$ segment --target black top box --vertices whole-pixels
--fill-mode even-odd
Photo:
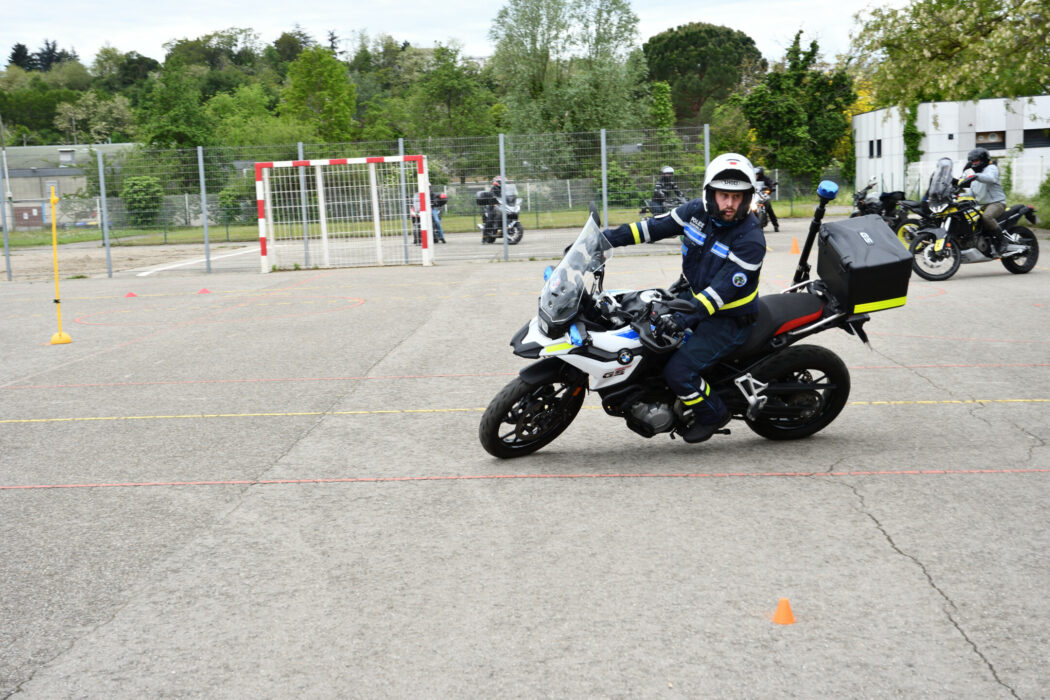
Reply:
[[[884,221],[876,214],[823,224],[819,232],[817,273],[845,312],[852,314],[868,313],[904,305],[911,271],[912,257]]]

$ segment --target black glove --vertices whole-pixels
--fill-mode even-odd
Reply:
[[[658,330],[662,335],[677,336],[684,334],[685,328],[676,317],[679,313],[672,313],[670,314],[664,314],[660,316],[656,325]]]
[[[698,312],[691,313],[675,312],[672,316],[677,324],[684,330],[694,328],[705,315]]]

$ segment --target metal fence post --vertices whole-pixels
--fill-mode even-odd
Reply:
[[[410,256],[409,242],[408,202],[407,188],[405,174],[405,164],[403,158],[405,154],[404,143],[404,138],[398,137],[398,153],[402,159],[399,166],[400,199],[401,203],[399,209],[402,217],[403,247],[403,254],[406,265]]]
[[[107,276],[112,278],[111,248],[110,249],[108,222],[108,210],[106,198],[106,188],[104,170],[104,158],[101,151],[97,151],[97,158],[99,179],[100,199],[100,209],[98,213],[101,218],[101,226],[103,234],[103,241],[106,253],[107,271]]]
[[[706,122],[704,125],[704,151],[705,173],[710,160],[710,125]]]
[[[603,227],[608,227],[608,183],[606,130],[604,128],[600,130],[601,162],[602,196],[602,217]]]
[[[2,227],[6,268],[6,276],[8,281],[12,281],[12,276],[10,259],[9,240],[7,217],[8,198],[3,194],[0,200],[0,227]],[[4,172],[5,168],[0,167],[0,193],[5,193],[7,184],[4,178]],[[6,166],[6,151],[4,154],[4,163]]]
[[[305,166],[299,166],[300,198],[300,202],[303,226],[304,260],[304,265],[306,269],[310,269],[309,240],[309,230],[307,214],[307,208]],[[299,141],[297,145],[298,157],[300,161],[305,161],[303,142]]]
[[[499,133],[499,160],[501,184],[501,197],[506,197],[505,190],[506,186],[505,163],[505,150],[504,133]],[[504,260],[509,260],[508,227],[506,207],[501,207],[502,211],[503,240]]]
[[[203,147],[198,146],[197,151],[200,182],[201,202],[206,264],[206,272],[211,273],[211,268],[210,251],[208,221],[208,215],[207,198],[203,152]]]

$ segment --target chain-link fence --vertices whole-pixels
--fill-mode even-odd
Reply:
[[[258,270],[258,238],[254,164],[262,162],[425,154],[429,161],[431,191],[447,193],[448,203],[440,213],[446,243],[435,250],[435,260],[557,256],[576,233],[593,203],[608,225],[637,220],[652,200],[661,168],[671,165],[678,189],[688,198],[700,195],[711,139],[706,127],[687,128],[415,139],[389,141],[182,149],[149,149],[133,145],[88,151],[79,157],[76,167],[56,168],[48,174],[60,191],[56,217],[60,241],[87,240],[117,250],[123,247],[165,244],[200,244],[207,259],[210,244],[245,248],[245,255],[226,254],[221,269]],[[482,243],[483,209],[476,195],[490,188],[497,174],[517,186],[524,237],[515,246],[499,237],[492,246]],[[6,209],[6,230],[15,235],[51,230],[48,212],[30,217],[25,208],[46,209],[45,179],[37,178],[42,186]],[[779,216],[796,215],[796,200],[813,199],[813,183],[794,182],[783,176],[777,194]],[[812,212],[811,203],[800,204],[798,215]],[[10,178],[25,193],[26,183]],[[202,265],[211,272],[210,259]]]

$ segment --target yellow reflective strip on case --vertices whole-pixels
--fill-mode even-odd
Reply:
[[[574,347],[572,343],[563,343],[545,347],[543,350],[544,353],[550,354],[562,351],[571,349]]]
[[[725,309],[729,309],[741,306],[746,304],[753,300],[757,295],[758,291],[757,288],[754,292],[746,297],[734,301],[724,305],[722,308]]]
[[[854,314],[864,313],[902,306],[906,303],[906,297],[899,297],[893,299],[856,305],[853,310]]]
[[[641,243],[641,237],[639,229],[637,223],[631,223],[629,226],[631,232],[632,232],[635,244]]]

